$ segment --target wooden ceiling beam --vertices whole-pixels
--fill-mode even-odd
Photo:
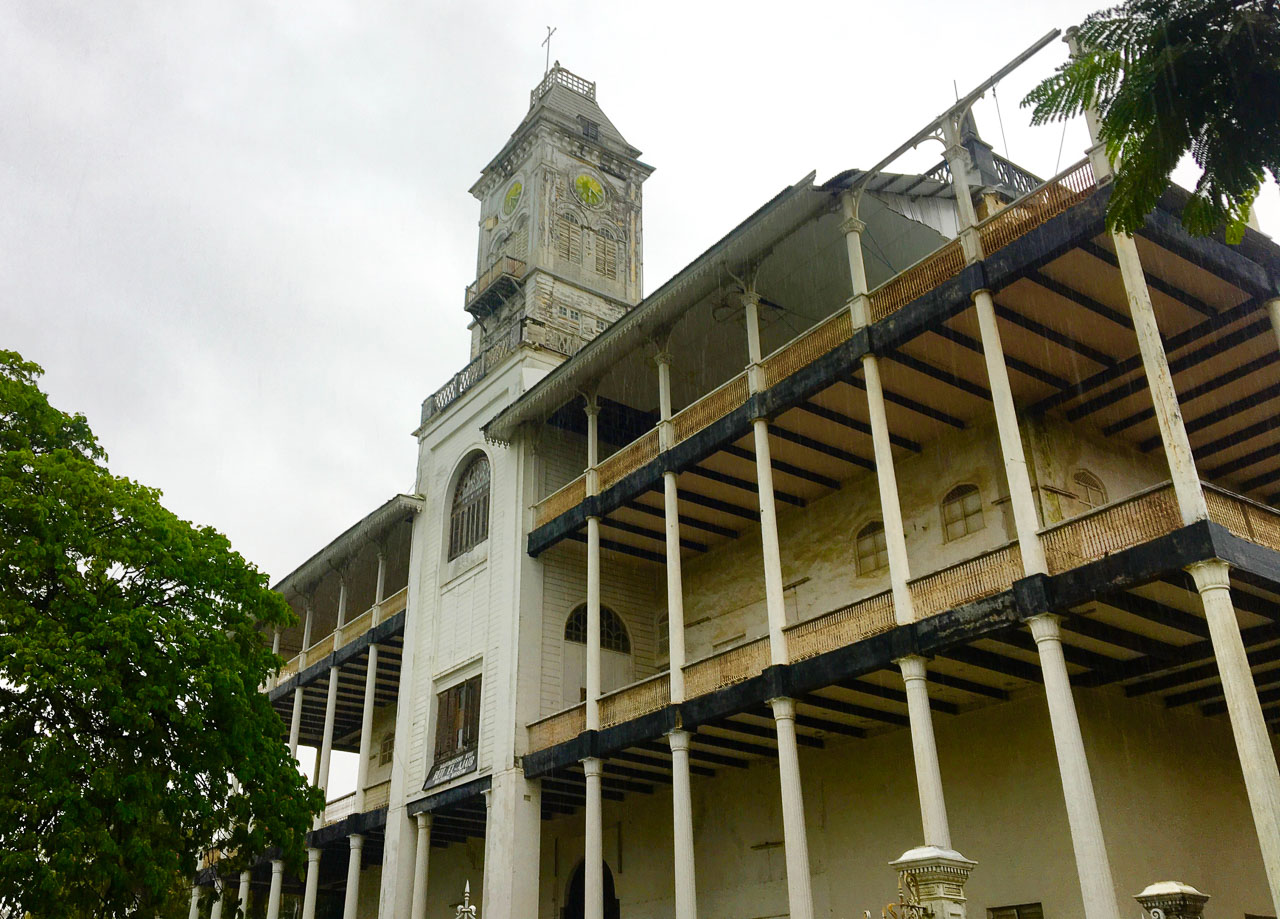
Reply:
[[[774,471],[802,479],[833,490],[838,490],[842,484],[836,479],[812,471],[800,466],[776,459],[771,459],[771,465]],[[753,451],[731,444],[722,447],[721,451],[731,456],[755,463],[755,455]]]

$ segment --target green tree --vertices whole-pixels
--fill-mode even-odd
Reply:
[[[1268,172],[1274,181],[1280,172],[1280,19],[1276,0],[1129,0],[1121,5],[1092,13],[1078,28],[1079,54],[1032,90],[1021,104],[1033,107],[1033,123],[1041,124],[1078,115],[1092,105],[1100,114],[1099,138],[1117,169],[1107,215],[1109,229],[1136,233],[1168,186],[1173,169],[1188,151],[1202,171],[1181,218],[1188,232],[1205,236],[1226,224],[1229,240],[1239,242],[1252,204]]]
[[[233,870],[275,845],[295,869],[302,863],[305,830],[323,803],[320,793],[306,785],[281,739],[284,727],[258,687],[279,663],[263,632],[295,621],[285,601],[269,589],[264,575],[232,550],[224,535],[181,520],[161,505],[159,492],[107,471],[105,454],[84,417],[54,409],[36,383],[43,370],[12,352],[0,351],[0,911],[25,910],[37,917],[154,916],[182,909],[198,854],[214,845],[229,850]]]

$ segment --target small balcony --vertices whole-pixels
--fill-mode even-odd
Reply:
[[[490,315],[519,289],[519,284],[527,272],[526,262],[505,255],[496,261],[471,284],[466,288],[466,302],[465,309],[480,321]]]

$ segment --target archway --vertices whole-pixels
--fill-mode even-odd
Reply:
[[[574,870],[567,886],[565,904],[561,912],[561,919],[585,919],[585,861],[580,861]],[[603,919],[620,919],[619,901],[616,896],[613,877],[607,863],[602,863],[603,881]]]

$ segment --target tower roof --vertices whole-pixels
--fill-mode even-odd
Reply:
[[[541,123],[549,123],[589,143],[594,143],[613,155],[638,161],[641,151],[628,143],[596,102],[596,84],[569,71],[557,61],[530,93],[530,106],[528,112],[499,152],[482,170],[482,176],[471,189],[472,195],[478,195],[487,178],[496,170],[501,172],[503,165],[534,127]],[[639,164],[648,174],[652,167]]]

